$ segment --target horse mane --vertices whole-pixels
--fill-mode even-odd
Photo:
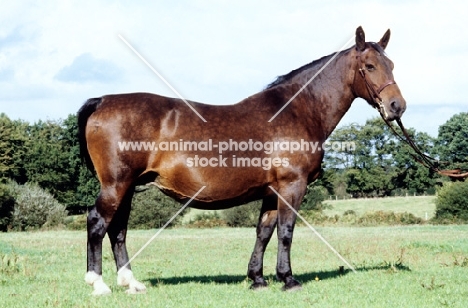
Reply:
[[[310,69],[316,66],[320,66],[325,64],[328,60],[336,54],[336,52],[313,61],[298,68],[293,70],[287,74],[279,76],[272,82],[266,86],[265,90],[269,89],[281,84],[288,83],[292,78],[306,70]],[[384,50],[378,43],[372,42],[368,42],[368,45],[374,49],[382,55],[386,55]],[[342,51],[339,53],[344,53],[355,47],[353,45],[352,47]]]
[[[372,42],[368,42],[369,45],[374,49],[381,55],[383,55],[387,57],[388,57],[385,51],[378,43]]]
[[[288,73],[284,75],[278,76],[274,81],[267,85],[265,89],[269,89],[281,84],[286,83],[290,80],[295,76],[303,72],[304,71],[316,66],[326,63],[328,59],[334,55],[334,52],[333,54],[325,56],[319,59],[315,60],[296,69],[295,69]]]

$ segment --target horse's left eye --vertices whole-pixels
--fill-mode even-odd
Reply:
[[[367,70],[370,71],[374,71],[375,70],[375,66],[371,64],[367,64],[365,65]]]

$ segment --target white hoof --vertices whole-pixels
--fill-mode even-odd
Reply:
[[[129,289],[125,292],[128,294],[142,294],[146,293],[146,286],[142,283],[138,281],[135,279],[133,279],[129,286]]]
[[[135,294],[146,293],[146,289],[145,285],[135,279],[133,275],[132,271],[126,268],[123,268],[118,271],[117,284],[120,286],[127,287],[128,285],[129,289],[125,292],[128,294]]]
[[[94,290],[91,295],[104,295],[111,294],[111,290],[110,289],[104,282],[101,275],[99,275],[96,273],[92,271],[86,273],[85,278],[86,283],[87,283],[92,286],[93,286]]]

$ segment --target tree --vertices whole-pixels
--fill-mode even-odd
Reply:
[[[63,148],[67,153],[68,159],[69,171],[73,176],[69,184],[67,195],[68,195],[68,200],[67,204],[70,206],[78,205],[79,206],[89,206],[93,205],[99,191],[99,183],[96,176],[89,170],[80,157],[80,153],[78,137],[78,127],[76,115],[69,115],[63,122],[62,126],[63,132]]]
[[[438,137],[436,143],[436,149],[441,161],[447,163],[447,169],[461,168],[463,170],[468,170],[468,113],[463,112],[453,116],[444,124],[439,127]]]
[[[70,182],[74,178],[74,174],[70,174],[69,156],[64,146],[63,137],[63,130],[60,122],[50,121],[40,121],[30,126],[30,142],[26,156],[26,160],[25,165],[28,182],[32,182],[36,183],[42,188],[47,190],[58,199],[60,203],[68,204],[67,192]]]
[[[427,192],[435,192],[434,187],[436,184],[437,177],[435,173],[428,168],[421,164],[416,162],[416,159],[410,154],[415,152],[406,145],[394,154],[395,164],[398,174],[395,180],[397,187],[407,190],[407,192],[421,194]],[[413,129],[408,129],[408,133],[422,152],[430,156],[435,156],[434,146],[436,140],[426,133],[418,133]]]
[[[76,115],[69,115],[65,120],[57,121],[41,121],[27,126],[27,150],[24,155],[23,166],[26,176],[26,180],[24,181],[37,183],[40,187],[46,190],[56,197],[58,201],[68,207],[80,205],[78,206],[92,205],[97,195],[99,186],[96,178],[87,168],[82,162],[79,155],[79,147],[77,134],[78,130]]]
[[[24,166],[25,155],[27,150],[28,139],[27,132],[27,123],[20,121],[11,121],[3,112],[0,116],[0,182],[4,182],[8,179],[12,179],[20,183],[24,183],[26,180],[26,174]]]
[[[342,195],[344,190],[355,197],[372,196],[387,196],[397,191],[407,191],[422,193],[433,187],[435,181],[434,176],[428,169],[416,162],[410,153],[413,152],[401,140],[396,137],[388,126],[379,118],[374,118],[369,120],[362,126],[355,124],[338,129],[330,136],[330,141],[352,141],[355,145],[355,151],[346,151],[326,153],[325,158],[328,167],[335,171],[338,175],[335,181],[335,190]],[[428,152],[433,146],[434,140],[428,135],[424,133],[417,133],[412,129],[408,129],[409,133],[423,151]]]

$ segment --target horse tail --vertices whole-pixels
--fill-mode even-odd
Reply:
[[[77,114],[78,122],[78,137],[80,149],[80,156],[82,160],[86,163],[86,165],[90,171],[94,172],[94,167],[90,156],[88,151],[86,137],[86,127],[88,119],[96,110],[101,103],[103,98],[89,98],[79,110]]]

